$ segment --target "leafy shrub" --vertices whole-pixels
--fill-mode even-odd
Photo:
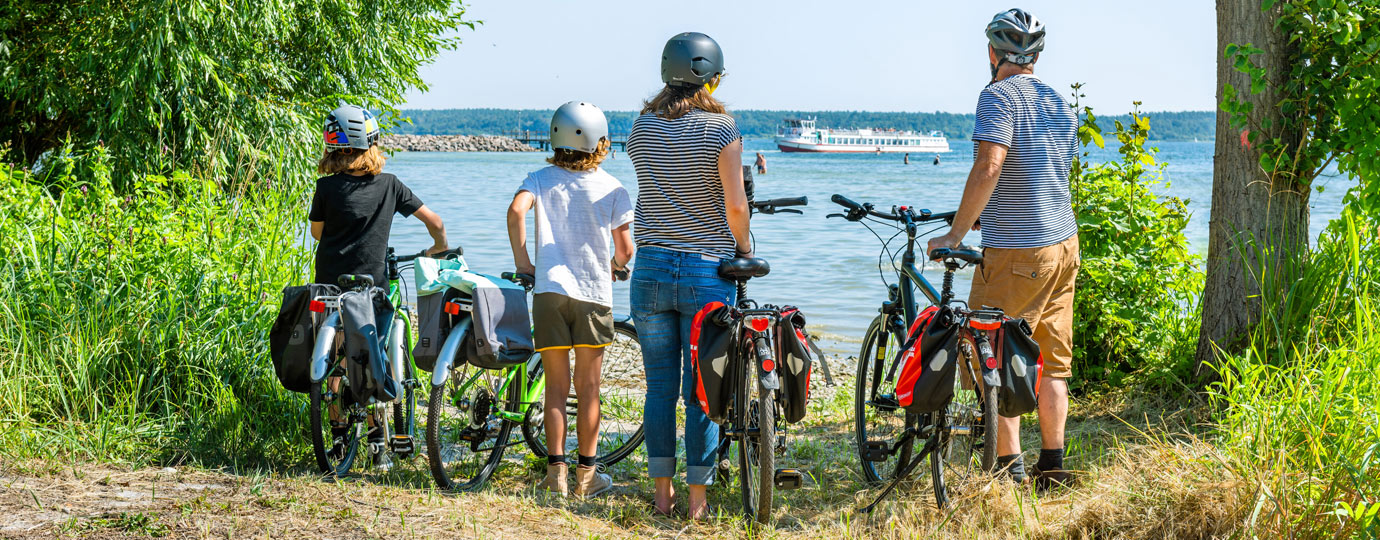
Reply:
[[[0,357],[0,449],[20,455],[74,454],[97,459],[202,459],[213,462],[252,462],[302,456],[305,404],[279,388],[267,357],[266,331],[275,315],[281,286],[301,281],[308,255],[300,240],[303,199],[280,190],[223,191],[215,182],[182,174],[140,177],[125,190],[116,191],[102,147],[62,152],[71,157],[44,171],[42,184],[31,174],[0,165]]]
[[[1136,109],[1130,113],[1131,124],[1116,121],[1115,137],[1120,143],[1121,160],[1094,165],[1087,162],[1087,151],[1075,160],[1070,180],[1073,202],[1078,222],[1083,265],[1076,284],[1074,344],[1075,365],[1079,371],[1075,381],[1117,386],[1135,372],[1148,376],[1146,382],[1169,383],[1169,377],[1184,377],[1191,367],[1192,347],[1197,337],[1196,295],[1203,286],[1198,257],[1190,252],[1184,232],[1190,218],[1183,199],[1158,196],[1153,189],[1168,182],[1163,180],[1164,165],[1155,160],[1156,149],[1145,147],[1151,120]],[[1091,108],[1084,108],[1079,134],[1082,144],[1104,146],[1104,139]]]

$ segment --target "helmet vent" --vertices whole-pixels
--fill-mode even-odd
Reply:
[[[578,135],[582,134],[582,130],[577,128],[576,133]]]

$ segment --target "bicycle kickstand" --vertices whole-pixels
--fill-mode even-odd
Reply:
[[[873,502],[864,507],[857,510],[859,513],[870,514],[899,484],[903,480],[910,477],[916,467],[934,451],[936,446],[932,437],[917,455],[906,466],[902,472],[894,477],[877,497]]]

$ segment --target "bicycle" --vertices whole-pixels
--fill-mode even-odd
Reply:
[[[457,491],[471,491],[483,485],[494,473],[512,439],[512,427],[520,426],[524,443],[539,459],[546,456],[543,407],[545,379],[539,354],[534,354],[524,363],[500,369],[484,369],[459,359],[458,354],[472,323],[467,314],[473,309],[469,299],[455,298],[445,308],[458,319],[444,343],[432,375],[426,427],[427,454],[432,476],[440,488]],[[601,471],[628,457],[643,442],[642,401],[645,396],[645,379],[638,376],[643,366],[635,327],[626,319],[615,322],[615,341],[605,349],[600,393],[601,425],[597,462]],[[577,454],[576,417],[578,402],[573,392],[567,402],[568,423],[567,455]],[[502,277],[531,289],[532,276],[505,273]]]
[[[397,256],[394,248],[389,247],[385,261],[389,281],[387,296],[395,311],[390,327],[379,334],[388,336],[386,343],[390,372],[404,393],[393,403],[391,427],[378,409],[383,403],[343,404],[341,397],[348,395],[349,381],[344,375],[345,366],[338,352],[335,335],[341,330],[339,311],[339,296],[319,296],[312,299],[309,310],[327,315],[318,331],[311,369],[310,409],[313,450],[318,467],[325,474],[344,476],[352,466],[371,417],[378,428],[383,429],[388,451],[406,460],[415,452],[415,389],[419,387],[411,359],[412,341],[410,310],[403,302],[401,271],[409,263],[424,254]],[[374,286],[372,275],[344,275],[339,282],[342,288],[353,291],[364,291]],[[330,431],[332,427],[350,429],[345,439],[338,442]],[[460,247],[440,255],[463,253]],[[333,446],[328,450],[327,441]]]
[[[785,452],[785,436],[782,424],[783,396],[781,389],[781,371],[772,333],[783,316],[783,307],[769,304],[759,305],[747,296],[746,284],[750,279],[767,275],[771,268],[765,259],[737,257],[721,263],[718,270],[720,277],[736,282],[738,303],[721,311],[712,324],[731,328],[727,363],[734,385],[717,450],[719,477],[728,476],[730,445],[736,442],[740,493],[745,516],[762,523],[767,522],[771,514],[775,489],[789,490],[801,487],[804,482],[803,474],[795,468],[775,468],[775,457]],[[785,207],[807,205],[806,197],[767,200],[753,203],[752,208],[757,214],[802,213]],[[832,380],[823,356],[818,355],[827,380]]]
[[[972,477],[975,464],[985,473],[994,470],[996,458],[996,395],[999,382],[978,377],[973,362],[975,346],[984,366],[993,355],[986,331],[1000,325],[1003,315],[1000,310],[969,310],[963,301],[954,302],[953,272],[970,265],[981,265],[982,253],[969,249],[935,250],[930,259],[942,259],[945,269],[941,290],[936,290],[916,265],[916,240],[935,231],[919,232],[922,225],[940,222],[951,225],[954,212],[934,213],[905,206],[894,206],[891,212],[877,211],[872,203],[860,204],[836,193],[831,200],[847,209],[847,213],[829,215],[857,222],[866,220],[896,227],[901,230],[884,243],[883,255],[890,252],[889,242],[904,233],[906,244],[897,273],[898,283],[888,284],[888,297],[867,330],[858,358],[854,405],[856,443],[864,477],[872,485],[891,480],[881,495],[863,511],[870,511],[927,456],[930,460],[931,478],[937,506],[944,508],[948,501],[945,469],[955,476]],[[920,312],[915,293],[917,287],[932,306],[951,306],[952,323],[960,326],[959,353],[953,398],[939,411],[921,414],[907,413],[896,396],[896,376],[908,345],[909,330]],[[925,441],[916,455],[915,441]]]

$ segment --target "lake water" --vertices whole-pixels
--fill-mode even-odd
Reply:
[[[798,305],[832,351],[852,355],[887,291],[877,260],[883,244],[860,224],[825,217],[841,208],[828,201],[835,192],[888,209],[893,203],[946,212],[957,206],[971,163],[971,142],[951,141],[952,151],[941,155],[941,165],[932,165],[933,154],[914,154],[907,166],[898,154],[861,155],[779,153],[769,139],[751,139],[745,142],[744,164],[753,162],[756,151],[766,155],[769,174],[756,176],[757,199],[807,195],[810,201],[803,215],[756,215],[752,223],[758,255],[772,262],[772,274],[750,282],[749,295],[760,302]],[[451,244],[463,246],[468,264],[478,271],[493,274],[513,269],[506,233],[506,207],[526,174],[545,165],[546,152],[518,153],[400,153],[390,158],[386,170],[399,176],[428,206],[444,218]],[[1211,190],[1213,143],[1162,142],[1157,158],[1168,165],[1166,176],[1171,185],[1161,192],[1187,199],[1192,215],[1187,235],[1196,252],[1206,253]],[[1340,213],[1342,196],[1350,185],[1335,173],[1317,180],[1326,190],[1311,197],[1313,236]],[[395,221],[391,242],[405,254],[431,245],[423,225],[415,219]],[[636,196],[636,180],[631,161],[621,152],[603,166]],[[615,313],[627,313],[627,287],[625,281],[615,286]],[[966,298],[971,272],[956,279],[958,295]],[[925,276],[937,285],[943,272],[936,266],[926,266]],[[1117,159],[1114,149],[1094,151],[1095,161]],[[893,248],[904,248],[904,236],[892,244]],[[978,233],[971,233],[966,242],[977,244]],[[886,229],[873,226],[886,238]]]

